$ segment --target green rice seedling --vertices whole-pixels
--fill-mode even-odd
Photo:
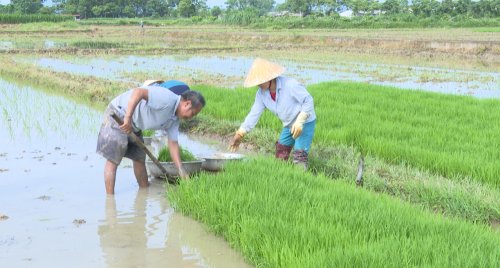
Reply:
[[[161,162],[171,162],[172,160],[168,146],[166,146],[162,148],[158,154],[158,160]],[[181,161],[193,161],[198,159],[189,151],[181,147],[179,147],[180,149],[180,155]]]
[[[237,163],[228,164],[224,172],[216,174],[201,174],[194,180],[180,182],[179,186],[169,188],[167,195],[175,209],[187,214],[204,223],[214,232],[222,236],[247,259],[258,267],[448,267],[498,267],[500,263],[500,234],[484,226],[476,225],[455,219],[450,219],[425,211],[384,194],[376,194],[341,181],[333,181],[321,175],[314,176],[286,163],[268,158],[259,158]]]
[[[102,41],[76,41],[71,44],[71,46],[79,48],[88,49],[102,49],[119,48],[123,47],[123,45],[119,43]]]
[[[33,14],[0,14],[0,24],[13,24],[22,23],[45,22],[57,22],[72,21],[74,17],[70,16],[55,15]]]
[[[496,148],[500,147],[500,127],[492,123],[500,120],[500,100],[481,100],[469,97],[448,95],[426,92],[402,90],[396,88],[356,83],[338,83],[326,83],[310,86],[309,89],[315,100],[315,106],[318,122],[313,144],[329,147],[341,144],[355,146],[368,153],[381,157],[391,163],[407,163],[415,167],[432,171],[451,178],[470,176],[476,180],[496,187],[500,187],[500,152]],[[226,90],[207,87],[198,87],[211,105],[203,111],[205,115],[221,120],[228,120],[236,125],[240,124],[249,111],[254,99],[255,91],[238,89],[234,90]],[[279,121],[272,115],[266,112],[258,123],[257,128],[270,130],[277,135],[282,127]]]
[[[146,129],[148,130],[143,130],[142,133],[143,137],[151,137],[155,134],[155,130],[154,130]]]

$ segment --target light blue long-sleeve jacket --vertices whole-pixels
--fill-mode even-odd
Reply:
[[[277,115],[283,124],[283,127],[291,127],[300,112],[304,112],[309,115],[305,123],[311,122],[316,119],[313,98],[302,84],[301,85],[296,79],[280,76],[276,80],[276,101],[273,101],[268,90],[264,91],[260,89],[257,91],[254,103],[249,113],[240,127],[247,132],[251,131],[257,123],[260,117],[266,108],[270,110],[273,114]]]

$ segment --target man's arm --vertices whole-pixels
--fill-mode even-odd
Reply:
[[[128,102],[126,112],[124,119],[124,124],[120,126],[120,129],[126,133],[130,133],[132,130],[132,116],[138,103],[142,100],[144,99],[144,100],[148,101],[148,91],[147,89],[139,88],[135,88],[132,93]]]
[[[168,142],[168,146],[170,153],[170,154],[172,161],[177,168],[179,172],[179,176],[183,178],[186,178],[188,175],[184,170],[182,166],[182,163],[180,157],[180,150],[178,142],[176,141],[169,140]]]

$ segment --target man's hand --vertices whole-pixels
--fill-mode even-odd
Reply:
[[[309,115],[308,114],[304,112],[300,112],[290,130],[293,138],[294,139],[298,138],[302,133],[303,127],[304,124]]]
[[[236,152],[238,149],[242,139],[245,136],[246,132],[244,129],[240,128],[241,129],[238,129],[232,139],[229,146],[229,150],[232,152]]]
[[[124,122],[120,127],[121,130],[127,134],[131,133],[132,131],[132,129],[131,118],[127,116],[126,115],[123,121]]]
[[[189,179],[189,175],[182,166],[179,169],[179,177],[181,177],[183,179]]]

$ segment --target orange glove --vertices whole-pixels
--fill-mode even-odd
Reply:
[[[239,128],[236,132],[230,143],[229,150],[232,152],[236,152],[241,142],[241,139],[245,136],[246,132],[243,128]]]
[[[298,138],[302,133],[303,127],[304,124],[309,115],[308,114],[304,112],[300,112],[297,117],[295,121],[290,130],[293,138],[294,139]]]

